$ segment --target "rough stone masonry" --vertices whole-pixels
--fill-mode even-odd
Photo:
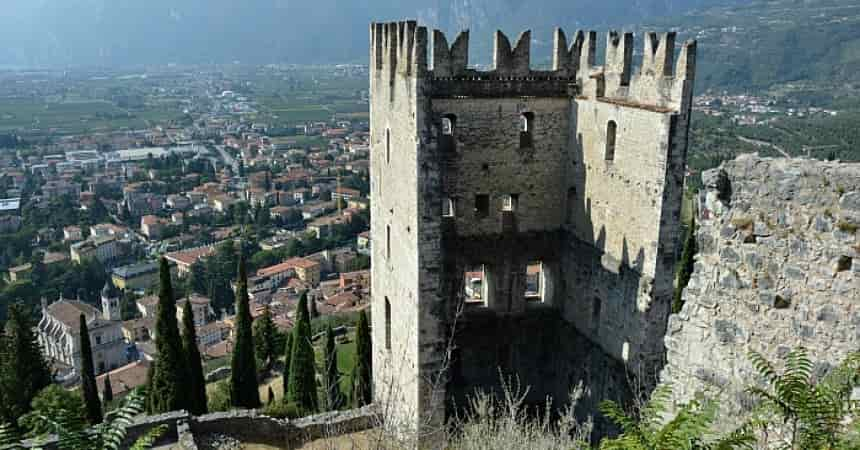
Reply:
[[[727,410],[721,417],[741,418],[753,403],[744,389],[759,379],[746,354],[752,349],[776,363],[795,347],[805,346],[815,362],[817,375],[824,375],[850,352],[860,350],[860,242],[857,231],[860,226],[860,164],[818,161],[806,159],[775,159],[744,155],[702,175],[707,188],[701,193],[697,237],[699,249],[693,274],[683,296],[685,303],[681,312],[671,317],[665,342],[668,349],[668,361],[660,381],[671,385],[676,401],[687,402],[698,392],[721,393],[721,406]],[[729,419],[725,426],[737,425]]]
[[[633,70],[633,33],[608,32],[602,64],[597,63],[596,32],[555,33],[553,70],[539,71],[530,69],[531,32],[524,32],[513,45],[502,32],[495,33],[494,68],[482,72],[469,67],[469,32],[462,32],[451,45],[441,31],[432,32],[432,68],[428,60],[428,30],[413,21],[371,25],[371,164],[373,275],[374,400],[388,426],[406,434],[431,435],[475,388],[499,389],[501,376],[519,376],[521,384],[531,386],[529,401],[542,402],[549,394],[560,407],[572,387],[581,383],[592,393],[581,406],[593,412],[596,400],[627,398],[627,373],[657,372],[665,357],[663,343],[672,295],[697,43],[683,42],[676,58],[675,33],[644,33],[644,60]]]

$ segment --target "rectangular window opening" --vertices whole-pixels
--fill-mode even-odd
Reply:
[[[468,266],[464,272],[464,300],[467,305],[487,306],[487,285],[485,265],[474,265]]]
[[[518,204],[519,194],[511,194],[504,196],[503,200],[502,209],[504,211],[510,212],[514,212],[518,209]]]
[[[544,266],[542,262],[538,261],[527,264],[526,271],[526,289],[525,296],[527,301],[532,302],[543,302],[545,290],[544,287],[545,282],[544,273]]]
[[[483,194],[479,194],[475,196],[475,216],[478,218],[486,218],[489,214],[489,195]]]

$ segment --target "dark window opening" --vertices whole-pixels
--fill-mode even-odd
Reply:
[[[388,297],[385,297],[385,346],[386,350],[391,351],[391,306]]]
[[[439,138],[439,142],[440,150],[444,153],[456,152],[456,144],[455,129],[457,119],[455,115],[449,114],[442,117]]]
[[[520,146],[520,148],[531,148],[533,145],[534,117],[534,113],[526,112],[521,115]]]
[[[617,125],[615,121],[609,121],[607,127],[606,143],[605,158],[606,161],[613,161],[615,156],[616,145]]]
[[[485,194],[479,194],[475,196],[475,216],[478,218],[483,218],[489,216],[489,196]]]
[[[592,327],[595,329],[599,328],[599,322],[601,313],[602,303],[600,298],[596,297],[593,299],[592,310]]]

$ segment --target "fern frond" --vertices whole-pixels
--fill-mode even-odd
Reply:
[[[771,363],[761,354],[755,351],[750,351],[748,354],[748,358],[758,373],[770,383],[772,383],[779,376]]]
[[[630,417],[619,405],[612,401],[606,400],[599,404],[599,410],[614,423],[620,427],[624,433],[632,433],[637,431],[637,424],[634,418]]]
[[[146,450],[151,448],[155,443],[167,430],[167,425],[160,425],[149,430],[146,434],[142,436],[135,442],[131,448],[131,450]]]
[[[24,449],[24,446],[20,442],[21,438],[11,424],[7,423],[0,423],[0,450],[13,450]]]

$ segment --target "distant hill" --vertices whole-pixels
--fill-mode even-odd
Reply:
[[[790,90],[799,95],[838,97],[860,90],[860,0],[757,0],[742,6],[723,6],[706,9],[674,18],[661,19],[652,22],[652,27],[671,26],[680,28],[683,37],[696,37],[699,41],[698,92],[705,88],[757,91],[772,89]],[[828,99],[819,97],[819,103]]]
[[[527,28],[534,29],[535,52],[548,58],[552,30],[556,25],[568,29],[637,23],[657,17],[675,16],[697,8],[737,3],[745,0],[512,0],[314,0],[4,0],[0,17],[0,66],[61,66],[231,62],[237,60],[249,63],[306,63],[365,62],[367,58],[368,25],[371,21],[416,18],[429,25],[453,32],[467,27],[473,30],[476,61],[488,61],[492,32],[498,27],[513,35]]]

